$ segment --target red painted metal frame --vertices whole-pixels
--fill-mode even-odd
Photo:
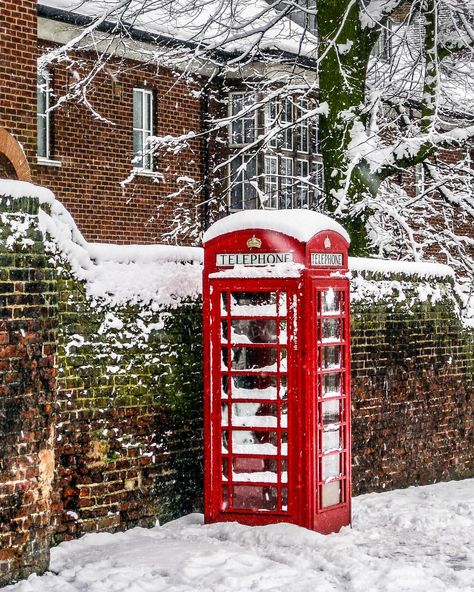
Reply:
[[[282,521],[292,522],[324,533],[333,532],[350,523],[351,508],[350,483],[350,382],[349,283],[344,274],[347,269],[347,243],[343,237],[331,231],[318,233],[305,245],[288,236],[275,232],[249,229],[222,236],[207,243],[205,251],[204,292],[204,367],[205,401],[204,429],[205,449],[205,522],[230,521],[258,525]],[[287,368],[288,442],[287,471],[288,511],[228,509],[222,508],[222,487],[228,487],[222,480],[222,459],[226,457],[221,448],[221,432],[225,430],[230,434],[234,430],[282,433],[280,419],[276,419],[278,427],[221,426],[222,403],[232,405],[235,399],[222,400],[222,385],[221,350],[226,347],[228,367],[232,346],[230,342],[221,345],[221,320],[227,320],[227,338],[230,338],[231,315],[221,316],[221,294],[230,292],[286,292],[288,309],[287,330]],[[342,292],[345,301],[344,312],[340,317],[344,322],[342,340],[343,356],[340,372],[343,377],[344,393],[343,415],[341,419],[343,444],[340,454],[343,461],[342,476],[332,479],[342,484],[342,502],[323,509],[321,501],[322,483],[321,470],[322,456],[320,448],[322,402],[318,392],[321,372],[318,368],[322,345],[318,344],[318,299],[323,290],[330,289]],[[208,277],[216,272],[224,270],[215,266],[216,253],[249,252],[246,242],[253,234],[262,240],[261,252],[293,252],[293,261],[304,264],[305,268],[300,278],[242,278]],[[311,252],[327,252],[327,238],[331,242],[331,252],[340,252],[343,256],[343,267],[311,267]],[[278,455],[269,457],[276,460],[280,471],[277,484],[272,484],[267,481],[245,483],[244,487],[277,487],[279,505],[281,498],[281,449],[278,444]],[[274,349],[279,352],[284,345],[275,343],[249,344],[235,343],[237,348]],[[267,400],[268,405],[277,405],[277,417],[281,408],[281,401],[277,393],[277,400]],[[267,315],[251,317],[255,320],[273,319]],[[252,453],[252,459],[262,455]],[[249,375],[248,369],[240,374]],[[231,375],[239,375],[235,369]],[[233,474],[230,466],[228,475]]]

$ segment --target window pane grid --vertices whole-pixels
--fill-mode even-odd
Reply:
[[[266,206],[269,208],[274,209],[278,207],[278,158],[274,156],[265,156],[264,164],[265,168],[265,174],[264,191],[267,198]]]
[[[142,170],[147,170],[151,171],[153,168],[153,157],[151,148],[148,140],[153,135],[153,96],[151,90],[143,89],[133,89],[133,151],[134,155],[133,162],[134,168]]]
[[[331,288],[316,289],[317,318],[315,335],[317,346],[317,403],[318,407],[317,446],[317,453],[319,460],[317,466],[318,494],[318,511],[333,509],[345,502],[347,485],[346,464],[348,442],[347,437],[348,426],[346,412],[347,398],[345,388],[345,371],[344,366],[346,342],[345,292]]]
[[[288,430],[286,394],[286,368],[281,363],[286,357],[286,319],[287,311],[286,294],[279,292],[226,292],[221,294],[221,336],[222,358],[227,360],[227,367],[222,372],[222,409],[221,413],[222,453],[222,511],[245,512],[254,511],[281,513],[287,511],[288,455]],[[272,372],[248,369],[236,370],[232,358],[237,356],[239,364],[243,355],[247,366],[246,355],[254,365],[266,368],[269,362],[275,363]],[[243,321],[234,314],[243,310],[248,313]],[[249,314],[259,312],[272,313],[272,316]]]
[[[305,208],[320,209],[323,196],[323,184],[322,167],[319,144],[318,117],[304,118],[315,105],[312,100],[295,96],[269,99],[258,108],[256,93],[236,92],[229,95],[229,146],[243,146],[254,142],[257,138],[257,122],[261,120],[264,135],[274,133],[266,142],[261,160],[254,154],[231,154],[229,165],[229,203],[231,210],[252,209],[260,207],[271,209],[282,208]]]
[[[48,72],[44,75],[39,74],[37,80],[37,156],[46,159],[50,158],[50,97],[51,93],[50,76]]]

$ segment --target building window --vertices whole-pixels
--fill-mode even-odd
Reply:
[[[233,158],[230,165],[230,206],[232,210],[249,209],[253,209],[257,208],[257,194],[255,178],[256,178],[256,157],[244,155],[240,155]]]
[[[415,166],[415,195],[417,196],[422,195],[425,191],[425,173],[423,163],[420,163]]]
[[[379,58],[387,62],[391,61],[393,50],[392,42],[393,30],[393,23],[389,18],[385,25],[382,29],[375,46],[375,55]]]
[[[255,97],[252,93],[232,93],[230,103],[230,112],[229,114],[232,119],[231,123],[230,138],[231,145],[236,146],[244,145],[252,143],[255,139],[256,120]]]
[[[139,88],[134,88],[133,93],[133,164],[135,169],[143,171],[153,171],[153,155],[150,143],[150,139],[153,133],[153,94],[151,90]]]
[[[50,73],[46,73],[38,74],[37,81],[37,157],[45,159],[50,159],[51,155],[51,114],[50,110],[51,94],[51,86]]]
[[[276,209],[278,206],[278,158],[275,156],[270,156],[266,155],[264,158],[264,166],[265,172],[264,187],[265,199],[266,197],[265,207],[271,209]]]
[[[239,92],[230,94],[229,116],[234,118],[229,124],[229,205],[231,210],[251,208],[303,208],[318,209],[321,205],[323,192],[322,165],[319,147],[318,117],[307,117],[315,103],[309,98],[296,95],[280,99],[268,100],[255,94]]]

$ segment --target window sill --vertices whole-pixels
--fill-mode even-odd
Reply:
[[[140,169],[133,169],[132,172],[133,175],[136,176],[152,178],[156,178],[163,179],[163,175],[160,173],[156,171]]]
[[[55,167],[61,167],[62,163],[59,161],[41,157],[37,157],[37,164],[42,166]]]

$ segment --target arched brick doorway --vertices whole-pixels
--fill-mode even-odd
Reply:
[[[4,128],[0,128],[0,178],[16,179],[23,181],[32,181],[31,169],[21,146],[15,138]]]

